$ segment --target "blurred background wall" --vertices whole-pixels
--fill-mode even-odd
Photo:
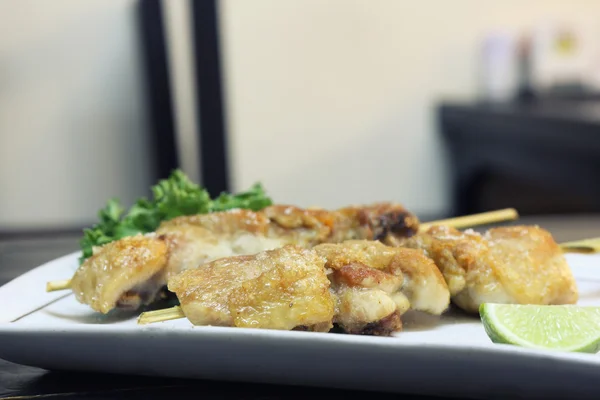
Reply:
[[[347,203],[395,199],[422,215],[440,215],[446,213],[449,200],[446,156],[436,131],[433,105],[444,96],[469,98],[477,92],[479,43],[483,35],[493,29],[525,29],[547,19],[579,21],[600,13],[600,2],[591,0],[567,1],[537,0],[531,1],[429,0],[417,2],[390,0],[359,1],[337,0],[256,0],[252,1],[224,0],[221,5],[229,131],[232,137],[232,177],[236,188],[242,188],[260,177],[278,200],[309,205],[314,203],[332,207]]]
[[[97,210],[104,205],[108,197],[119,196],[126,203],[147,192],[154,179],[148,141],[145,99],[134,0],[57,0],[49,2],[42,0],[10,0],[0,2],[0,229],[24,229],[80,226],[95,220]]]
[[[600,2],[592,0],[479,1],[469,0],[411,2],[394,0],[351,1],[347,0],[223,0],[219,2],[226,122],[232,190],[241,190],[260,180],[277,202],[330,207],[380,200],[398,200],[424,218],[446,215],[449,205],[449,166],[434,120],[434,103],[445,96],[470,97],[476,94],[478,81],[477,58],[482,34],[495,29],[524,29],[550,18],[576,22],[600,13]],[[146,192],[155,179],[151,150],[135,0],[6,0],[0,3],[0,229],[84,225],[91,222],[108,197],[118,196],[127,204]],[[179,150],[193,179],[199,176],[192,151],[195,111],[192,95],[185,89],[194,86],[186,33],[189,3],[182,0],[164,2],[173,75],[176,124],[185,139]]]

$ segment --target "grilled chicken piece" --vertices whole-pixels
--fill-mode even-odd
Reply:
[[[439,316],[449,307],[450,293],[442,275],[431,259],[427,258],[422,251],[413,249],[389,247],[377,241],[350,240],[339,244],[322,244],[313,248],[316,252],[327,260],[326,267],[332,271],[329,276],[332,283],[332,289],[336,299],[336,316],[333,320],[348,333],[379,335],[388,335],[392,332],[402,330],[401,315],[410,309],[422,311]]]
[[[152,235],[145,236],[137,235],[107,244],[98,252],[86,260],[75,273],[71,281],[71,288],[77,300],[82,303],[90,305],[94,310],[104,313],[108,312],[116,306],[123,309],[135,309],[154,301],[164,284],[166,278],[164,267],[167,261],[168,248],[165,242]]]
[[[415,234],[418,229],[418,219],[398,204],[381,203],[365,207],[349,207],[334,211],[319,210],[313,209],[307,210],[292,206],[277,205],[268,207],[260,212],[239,209],[225,212],[181,217],[162,223],[156,233],[165,237],[170,247],[170,256],[167,268],[169,275],[220,258],[238,255],[256,254],[261,251],[274,249],[287,244],[293,244],[309,248],[320,243],[337,243],[350,239],[381,239],[391,236],[405,237]]]
[[[134,308],[151,303],[160,292],[159,287],[166,285],[167,278],[183,271],[223,257],[252,254],[281,247],[288,244],[309,248],[320,243],[339,242],[348,239],[384,239],[388,237],[398,238],[415,234],[418,229],[419,220],[398,204],[379,203],[370,206],[345,208],[335,211],[301,209],[293,206],[273,205],[258,212],[242,209],[200,215],[180,217],[162,223],[155,233],[134,238],[137,254],[142,254],[144,243],[154,246],[150,250],[166,245],[166,255],[160,258],[130,257],[132,239],[127,238],[95,249],[95,255],[84,262],[76,274],[78,300],[105,314],[113,308]],[[104,286],[96,286],[95,282],[105,282]],[[147,280],[148,288],[143,284]]]
[[[412,308],[439,315],[449,306],[450,296],[445,281],[436,266],[418,250],[388,247],[376,241],[348,241],[341,244],[321,244],[310,250],[293,245],[252,255],[218,259],[199,268],[187,270],[169,279],[168,289],[176,294],[186,317],[195,325],[214,325],[273,329],[327,331],[336,323],[347,333],[375,335],[388,335],[402,328],[401,315]]]
[[[452,300],[457,306],[470,313],[477,313],[480,305],[485,302],[519,304],[536,304],[541,305],[574,304],[578,299],[578,292],[575,280],[560,248],[548,232],[536,226],[518,226],[492,228],[483,235],[471,230],[463,232],[445,226],[434,226],[427,231],[402,241],[403,246],[421,249],[433,259],[444,275],[452,296]]]
[[[231,257],[214,261],[199,268],[187,270],[169,279],[168,288],[177,295],[182,309],[187,318],[195,325],[209,325],[288,330],[298,328],[303,330],[326,331],[331,330],[334,313],[334,301],[329,289],[330,283],[325,273],[325,260],[313,251],[296,246],[289,245],[278,249],[262,252],[255,255]]]

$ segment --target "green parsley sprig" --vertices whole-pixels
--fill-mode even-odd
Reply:
[[[152,200],[141,198],[125,213],[125,209],[116,198],[110,199],[104,208],[98,212],[99,222],[89,228],[84,230],[80,245],[82,252],[80,263],[92,255],[94,246],[100,246],[125,237],[155,231],[162,221],[185,215],[205,214],[211,212],[223,211],[236,208],[250,209],[256,211],[260,210],[272,204],[272,200],[268,197],[260,183],[254,184],[249,190],[236,194],[223,193],[213,200],[205,189],[192,182],[180,169],[173,171],[168,178],[160,181],[152,188]]]

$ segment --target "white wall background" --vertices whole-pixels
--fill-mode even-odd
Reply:
[[[397,0],[222,0],[220,4],[224,52],[224,68],[234,190],[242,190],[260,179],[277,201],[305,205],[335,206],[381,200],[397,200],[422,215],[444,213],[449,199],[445,156],[432,119],[435,103],[443,97],[470,97],[476,90],[476,50],[481,33],[494,28],[526,28],[547,17],[568,20],[600,16],[600,0],[502,0],[426,0],[418,2]],[[126,204],[146,191],[154,179],[148,175],[150,160],[145,123],[140,56],[136,37],[135,0],[5,0],[0,3],[0,228],[87,224],[109,196],[120,195]],[[184,101],[193,98],[185,88],[193,84],[188,67],[179,62],[175,103],[178,129],[190,130],[194,108]],[[169,35],[171,57],[185,57],[186,46],[175,43],[185,37],[183,0],[167,10],[167,24],[175,29]]]
[[[221,24],[224,34],[226,93],[235,189],[241,189],[260,179],[278,201],[306,205],[316,204],[331,207],[352,203],[386,200],[400,201],[419,214],[435,215],[447,211],[449,198],[447,165],[433,119],[435,103],[443,97],[469,97],[475,94],[477,45],[482,33],[495,28],[527,28],[546,18],[556,18],[568,21],[595,15],[600,19],[600,0],[501,0],[406,1],[396,0],[222,0],[221,5]]]
[[[148,132],[145,127],[140,54],[138,48],[134,0],[6,0],[0,2],[0,229],[57,226],[74,226],[91,222],[109,197],[120,196],[126,204],[145,193],[154,179],[149,174]]]

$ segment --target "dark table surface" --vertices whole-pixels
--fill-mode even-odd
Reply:
[[[195,380],[191,380],[69,372],[53,372],[14,364],[0,359],[0,398],[11,398],[56,397],[71,399],[79,398],[92,399],[150,399],[170,397],[177,398],[187,394],[193,394],[205,399],[217,398],[222,399],[303,399],[318,396],[336,399],[371,396],[375,396],[379,399],[397,398],[410,399],[434,399],[433,397],[323,389],[257,384],[227,383]],[[42,238],[0,239],[0,285],[47,261],[77,250],[77,237],[72,235],[59,235]],[[573,217],[540,217],[522,218],[521,223],[537,223],[553,232],[558,241],[563,241],[595,236],[600,236],[600,216],[590,215]],[[494,394],[490,394],[490,398],[497,398]]]

